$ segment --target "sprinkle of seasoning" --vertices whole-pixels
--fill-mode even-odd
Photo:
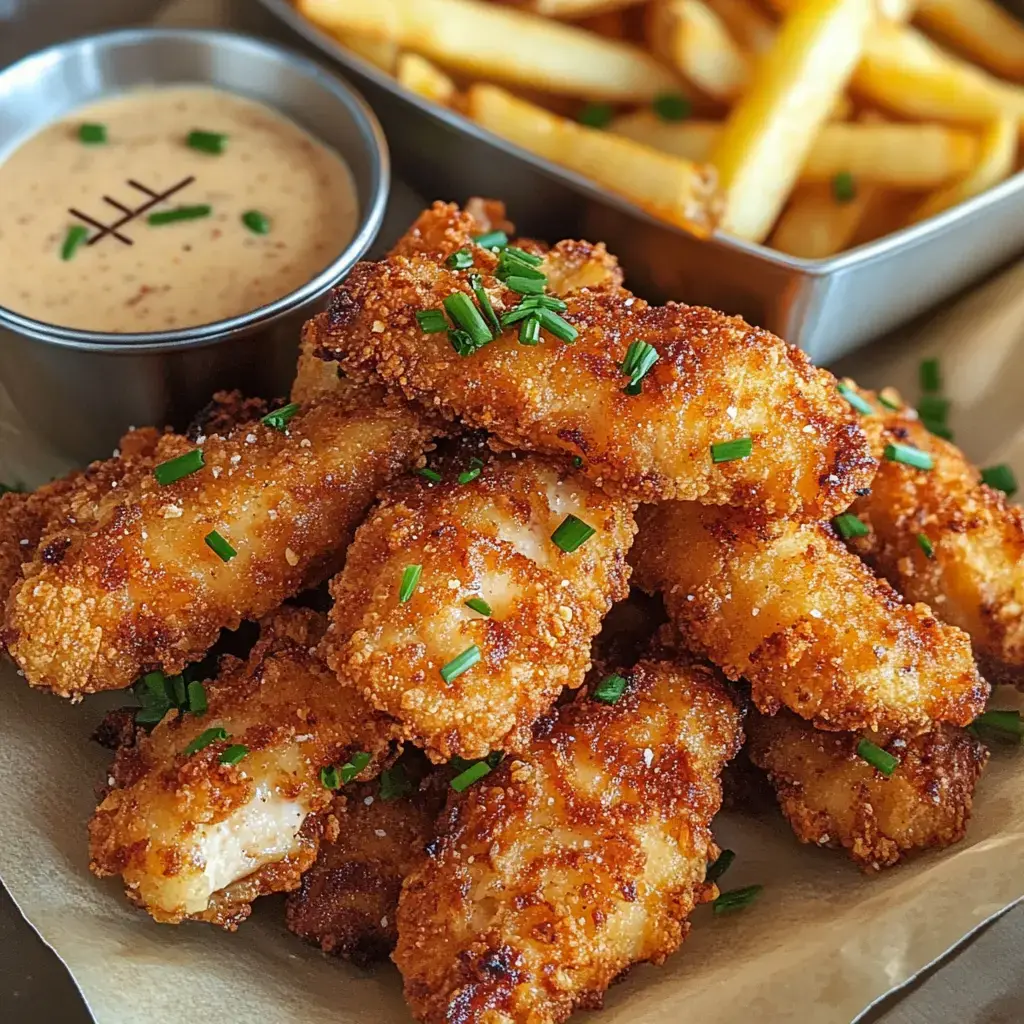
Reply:
[[[981,469],[981,481],[993,489],[1002,491],[1008,496],[1015,494],[1018,489],[1017,480],[1011,467],[1006,464],[999,464]]]
[[[479,458],[473,457],[469,463],[469,469],[459,473],[457,479],[459,484],[463,485],[468,484],[475,480],[481,475],[482,469],[484,464]]]
[[[832,525],[844,540],[868,535],[870,531],[860,518],[852,513],[843,513],[833,518]]]
[[[426,333],[440,333],[448,330],[448,323],[443,311],[439,309],[431,309],[416,312],[416,318],[421,329]]]
[[[713,463],[722,463],[744,459],[752,455],[753,443],[751,437],[746,437],[723,442],[711,444],[711,455]]]
[[[205,536],[204,541],[209,548],[224,562],[228,562],[237,555],[237,552],[225,538],[218,531],[214,530]]]
[[[942,380],[939,360],[935,358],[922,360],[919,366],[919,382],[922,392],[935,394],[942,390]]]
[[[192,680],[187,685],[187,698],[188,708],[191,713],[198,715],[204,714],[208,709],[208,702],[204,684],[198,680]]]
[[[489,327],[480,312],[467,295],[461,292],[457,292],[444,298],[443,304],[452,320],[469,336],[474,348],[479,348],[493,340],[493,336]]]
[[[422,572],[422,564],[414,564],[405,567],[403,573],[399,590],[399,603],[406,603],[410,600],[420,579]]]
[[[612,705],[616,704],[625,691],[627,684],[626,678],[618,674],[610,674],[602,679],[592,692],[592,699],[605,704]]]
[[[397,764],[381,773],[379,787],[379,796],[382,801],[388,802],[409,794],[413,787],[403,765]]]
[[[735,859],[735,852],[729,849],[726,849],[721,851],[717,859],[711,864],[706,873],[705,880],[708,883],[716,883],[726,872],[732,864]]]
[[[94,123],[84,123],[79,126],[78,133],[78,137],[81,142],[85,144],[104,144],[108,142],[107,128],[104,124]]]
[[[500,250],[507,247],[509,240],[507,235],[504,231],[497,230],[473,237],[474,243],[483,248],[495,250]]]
[[[299,403],[290,403],[282,407],[273,411],[262,417],[261,422],[265,425],[279,431],[286,431],[288,422],[297,414],[300,409]]]
[[[61,248],[60,256],[63,261],[68,261],[74,256],[78,249],[88,239],[88,229],[82,225],[72,225],[68,230]]]
[[[552,542],[561,550],[566,553],[573,553],[596,533],[596,529],[592,527],[574,515],[568,514],[551,536]]]
[[[832,193],[835,200],[839,203],[847,203],[852,201],[856,197],[857,191],[856,181],[850,172],[844,171],[836,174],[832,180]]]
[[[1024,724],[1019,710],[988,710],[977,717],[972,724],[972,728],[985,728],[1024,741]]]
[[[613,106],[608,103],[589,103],[578,113],[578,121],[585,126],[596,129],[602,129],[608,126],[613,119],[615,111]]]
[[[352,754],[348,761],[340,767],[340,773],[342,784],[347,784],[359,775],[369,764],[371,760],[371,755],[366,752],[357,752]]]
[[[654,113],[662,120],[670,122],[682,121],[688,118],[692,112],[692,103],[685,97],[678,94],[662,94],[654,99],[652,106]]]
[[[450,684],[459,676],[467,671],[481,659],[481,651],[477,645],[472,645],[440,669],[440,673],[444,682]]]
[[[213,727],[205,730],[196,737],[185,747],[184,752],[185,756],[190,756],[198,752],[216,742],[227,739],[228,735],[226,731],[223,727]]]
[[[519,343],[528,346],[534,346],[539,344],[541,339],[541,327],[539,318],[535,316],[531,316],[521,322],[518,337]]]
[[[147,218],[147,222],[153,226],[160,226],[182,221],[198,219],[209,216],[212,211],[211,205],[203,204],[178,207],[173,209],[150,214]]]
[[[713,903],[714,912],[716,915],[744,908],[754,902],[763,890],[763,886],[759,884],[749,886],[723,893]]]
[[[193,129],[186,137],[186,144],[191,148],[213,155],[219,155],[223,153],[227,138],[225,134]]]
[[[235,744],[226,748],[220,756],[219,760],[222,765],[229,766],[233,766],[239,763],[249,752],[249,748],[243,744]]]
[[[333,765],[329,766],[321,767],[319,776],[322,785],[329,790],[336,790],[340,788],[342,784],[337,768]]]
[[[891,776],[900,763],[899,759],[867,739],[861,739],[856,748],[857,755],[879,772],[887,777]]]
[[[934,548],[928,537],[922,533],[918,533],[916,536],[917,543],[928,559],[932,559],[934,556]]]
[[[164,462],[156,466],[153,471],[154,477],[161,486],[167,486],[192,474],[203,468],[205,464],[203,449],[195,449],[182,455]]]
[[[241,220],[245,227],[255,234],[264,235],[269,234],[271,225],[269,218],[264,214],[257,210],[248,210],[242,214]]]
[[[630,383],[623,389],[627,394],[634,395],[639,394],[642,388],[642,381],[660,357],[652,345],[642,341],[634,341],[628,347],[626,355],[621,365],[621,371],[630,378]]]
[[[445,260],[446,264],[450,269],[457,270],[466,270],[473,266],[473,254],[467,249],[463,248],[449,255]]]
[[[474,763],[452,779],[450,785],[457,792],[461,792],[490,773],[492,768],[485,759]]]
[[[886,460],[896,462],[922,470],[932,470],[934,463],[930,454],[912,446],[895,443],[885,445],[883,455]]]
[[[490,617],[492,613],[490,605],[483,599],[479,597],[473,597],[464,602],[465,606],[478,613],[486,617]]]
[[[861,396],[858,392],[848,385],[844,383],[838,383],[837,389],[842,397],[849,403],[854,410],[863,415],[872,415],[875,411],[868,401]]]
[[[441,482],[442,478],[441,474],[429,467],[423,467],[417,469],[415,472],[419,475],[434,483],[438,483]]]
[[[501,325],[497,314],[494,309],[489,296],[483,285],[481,276],[473,273],[470,277],[470,285],[485,319],[491,330],[492,336],[496,338],[501,332]]]

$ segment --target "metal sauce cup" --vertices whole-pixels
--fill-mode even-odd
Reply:
[[[295,370],[300,325],[321,309],[330,289],[340,281],[374,241],[385,213],[390,181],[388,147],[377,120],[362,98],[337,78],[309,60],[265,42],[231,33],[191,30],[136,29],[75,40],[34,54],[0,73],[0,152],[4,157],[24,139],[77,107],[142,86],[205,84],[254,99],[284,114],[343,156],[352,171],[360,210],[356,235],[324,270],[298,290],[244,315],[206,325],[162,332],[119,334],[75,330],[40,322],[0,306],[0,380],[25,420],[68,455],[83,461],[108,454],[128,425],[183,423],[220,388],[239,388],[251,395],[286,395]]]

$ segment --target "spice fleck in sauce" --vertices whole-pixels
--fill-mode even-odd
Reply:
[[[280,298],[311,280],[341,252],[356,231],[358,207],[350,171],[341,158],[291,121],[253,101],[214,89],[189,86],[138,91],[80,109],[28,139],[0,163],[0,305],[35,319],[72,328],[119,333],[157,331],[201,325],[242,314]],[[112,226],[145,205],[144,210],[101,238],[102,226]],[[200,137],[189,144],[190,133],[211,133],[221,143]],[[74,209],[97,223],[92,224],[68,211]]]

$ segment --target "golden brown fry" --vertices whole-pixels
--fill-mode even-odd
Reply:
[[[828,372],[814,368],[803,354],[767,332],[707,309],[673,304],[657,308],[620,290],[567,292],[565,317],[580,333],[570,346],[545,333],[539,346],[519,345],[515,327],[468,357],[460,357],[443,334],[424,334],[414,313],[435,308],[456,291],[472,295],[466,275],[447,268],[440,257],[413,256],[357,265],[320,319],[321,350],[358,379],[378,378],[444,415],[487,430],[512,447],[582,458],[582,471],[600,485],[644,501],[678,497],[758,507],[773,513],[819,518],[844,509],[874,473],[865,438]],[[652,345],[659,356],[637,395],[625,394],[621,365],[631,342],[641,339]],[[493,276],[497,257],[477,247],[474,264],[497,312],[511,309],[521,298]],[[711,444],[746,437],[754,441],[751,457],[715,464]]]
[[[773,45],[777,32],[776,25],[755,0],[708,0],[708,4],[725,23],[734,37],[750,55],[756,56],[764,53]]]
[[[544,16],[568,19],[578,19],[602,15],[642,3],[647,0],[501,0],[512,6],[518,6]]]
[[[916,7],[915,22],[940,38],[949,40],[955,48],[976,60],[998,75],[1016,81],[1024,80],[1024,26],[1009,10],[993,0],[920,0]]]
[[[225,658],[219,678],[205,687],[209,708],[203,717],[171,711],[152,732],[118,754],[109,791],[89,824],[91,869],[98,876],[122,875],[128,897],[162,923],[178,923],[186,918],[207,921],[232,929],[249,915],[252,900],[265,893],[292,890],[315,857],[325,812],[333,797],[318,778],[321,767],[344,762],[356,750],[374,755],[360,777],[373,777],[389,745],[389,725],[351,691],[340,696],[331,672],[310,651],[324,630],[323,618],[307,611],[284,609],[266,624],[263,637],[245,662]],[[208,729],[224,730],[195,753],[187,751]],[[245,754],[235,765],[222,763],[226,750],[243,745]]]
[[[753,761],[768,773],[783,812],[800,842],[844,849],[865,872],[892,866],[910,850],[948,846],[963,839],[971,812],[974,787],[988,759],[987,749],[966,731],[945,727],[910,738],[888,738],[869,733],[866,738],[898,758],[901,762],[888,779],[857,755],[860,734],[822,732],[784,711],[772,719],[754,714],[747,720],[748,750]]]
[[[463,457],[437,466],[446,479],[436,484],[419,477],[398,480],[357,533],[342,572],[330,585],[335,603],[323,654],[344,685],[353,687],[374,706],[396,721],[402,737],[424,748],[432,760],[483,757],[493,750],[517,750],[529,742],[533,721],[550,708],[564,687],[579,687],[589,666],[590,644],[613,601],[626,597],[629,570],[625,558],[635,531],[630,502],[608,497],[589,482],[537,456],[492,457],[483,464],[486,448],[470,448]],[[570,514],[597,531],[576,550],[567,554],[551,537]],[[442,668],[474,646],[480,661],[450,681],[442,679]],[[414,592],[403,603],[400,593],[405,571],[410,565],[423,568]],[[491,614],[468,608],[466,601],[483,599]],[[457,477],[476,466],[480,475],[464,484]]]
[[[861,223],[878,196],[878,187],[869,183],[860,183],[852,197],[841,201],[836,198],[833,185],[810,185],[798,187],[775,227],[769,245],[777,250],[805,259],[825,259],[848,248]]]
[[[399,83],[417,94],[444,106],[450,106],[459,94],[454,81],[439,68],[426,59],[415,53],[404,53],[398,59],[395,75]]]
[[[889,584],[876,578],[825,525],[770,522],[729,509],[711,509],[690,502],[641,507],[637,516],[640,528],[631,559],[637,584],[649,591],[662,591],[670,617],[691,647],[721,666],[728,678],[749,680],[755,705],[769,715],[785,706],[823,728],[834,730],[882,729],[911,731],[938,721],[967,726],[983,709],[989,688],[977,673],[967,635],[938,621],[927,606],[904,604]]]
[[[284,432],[263,424],[246,424],[228,437],[208,436],[202,444],[206,467],[164,487],[149,472],[94,501],[81,520],[43,538],[39,553],[9,597],[6,620],[6,644],[30,683],[66,696],[128,686],[142,671],[157,667],[172,675],[207,652],[223,628],[235,629],[242,620],[258,618],[304,587],[315,584],[334,571],[354,529],[380,486],[420,457],[433,430],[410,410],[380,408],[380,395],[365,394],[357,406],[323,402],[297,414]],[[154,458],[156,464],[192,451],[196,446],[177,435],[164,435]],[[225,562],[205,542],[214,529],[238,552]]]
[[[461,1024],[508,1021],[554,1024],[565,1020],[576,1006],[598,1007],[604,990],[625,968],[642,961],[662,962],[683,940],[692,907],[718,895],[715,886],[704,882],[706,864],[718,855],[708,826],[722,799],[718,773],[740,746],[740,713],[709,668],[644,660],[634,668],[626,694],[613,707],[583,698],[560,708],[522,758],[508,758],[496,771],[451,800],[427,862],[406,881],[399,903],[396,961],[404,977],[406,996],[416,1018],[426,1024],[450,1024],[454,1006]]]

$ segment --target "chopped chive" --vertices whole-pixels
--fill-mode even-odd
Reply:
[[[546,295],[525,296],[517,308],[525,308],[530,309],[545,308],[560,313],[566,311],[568,307],[566,302],[556,296]]]
[[[512,290],[522,295],[538,295],[544,292],[546,285],[546,280],[516,276],[510,276],[505,280],[505,284]]]
[[[227,137],[225,134],[199,130],[191,130],[186,137],[186,143],[189,147],[209,154],[220,155],[223,151]]]
[[[752,438],[746,437],[723,442],[719,442],[711,444],[711,455],[713,463],[721,463],[744,459],[751,456],[753,447]]]
[[[243,744],[234,744],[225,749],[220,756],[219,760],[222,765],[233,766],[240,762],[249,752],[249,748]]]
[[[379,796],[382,801],[388,802],[408,794],[412,791],[413,787],[403,765],[397,764],[381,773],[379,785]]]
[[[300,411],[300,405],[297,403],[290,403],[282,407],[273,411],[262,417],[261,422],[265,425],[279,431],[286,431],[288,422]]]
[[[329,790],[336,790],[340,788],[342,784],[336,765],[321,767],[319,776],[322,785]]]
[[[753,903],[763,890],[763,885],[757,884],[723,893],[713,902],[714,914],[720,914],[743,908]]]
[[[627,352],[620,368],[622,373],[630,377],[630,382],[624,389],[627,394],[640,394],[643,379],[649,372],[659,357],[657,352],[652,345],[642,341],[634,341],[628,347]]]
[[[503,249],[508,245],[509,240],[507,235],[504,231],[496,230],[474,237],[473,242],[482,248],[498,250]]]
[[[550,537],[553,542],[560,550],[566,553],[573,553],[596,533],[596,529],[592,527],[574,515],[569,513]]]
[[[895,443],[885,445],[883,456],[887,460],[904,464],[922,470],[932,470],[934,463],[931,455],[913,446]]]
[[[506,281],[511,277],[517,277],[545,282],[547,281],[547,275],[537,267],[541,264],[532,262],[516,254],[523,250],[505,249],[500,255],[496,275],[499,280]]]
[[[147,674],[135,685],[133,692],[140,704],[145,708],[161,708],[161,715],[171,707],[171,696],[167,688],[167,681],[162,671],[155,671]]]
[[[836,174],[832,180],[832,193],[835,200],[840,203],[847,203],[852,201],[856,197],[857,191],[856,182],[852,173],[844,171]]]
[[[492,767],[484,759],[474,763],[452,779],[450,785],[457,792],[462,792],[474,783],[487,775],[492,771]]]
[[[167,486],[196,472],[205,466],[203,449],[195,449],[182,455],[159,464],[153,470],[154,477],[161,486]]]
[[[448,322],[442,310],[438,309],[430,309],[416,312],[416,318],[420,327],[425,333],[440,333],[448,329]]]
[[[198,715],[204,714],[208,709],[208,701],[203,682],[198,680],[193,680],[187,683],[187,698],[188,708],[191,713]]]
[[[928,537],[922,533],[917,533],[916,539],[919,546],[924,553],[926,557],[930,559],[934,557],[934,548]]]
[[[71,259],[79,248],[88,239],[88,229],[82,225],[72,225],[68,230],[61,248],[60,256],[63,261],[67,261]]]
[[[842,397],[849,403],[854,410],[863,415],[872,415],[875,411],[868,401],[861,396],[858,392],[848,385],[844,383],[838,383],[837,389]]]
[[[460,357],[467,357],[473,355],[481,346],[477,345],[469,333],[461,329],[453,329],[448,330],[448,338],[453,348]]]
[[[858,744],[856,750],[858,756],[886,777],[891,776],[900,763],[898,758],[894,756],[887,751],[868,740],[862,739]]]
[[[458,474],[457,480],[459,484],[464,485],[473,481],[481,475],[482,469],[484,464],[478,457],[470,458],[469,469]]]
[[[490,617],[492,613],[491,607],[485,600],[479,597],[473,597],[464,602],[465,606],[478,613],[486,617]]]
[[[474,261],[471,252],[467,249],[463,248],[453,253],[446,258],[445,262],[447,267],[454,270],[464,270],[472,267]]]
[[[1004,492],[1008,497],[1016,493],[1018,486],[1014,472],[1008,464],[998,464],[981,469],[981,479],[983,483],[994,489]]]
[[[78,134],[79,141],[86,144],[103,144],[108,142],[108,137],[107,128],[104,124],[94,123],[84,123],[79,126]]]
[[[224,562],[228,562],[237,555],[237,552],[225,538],[218,531],[213,530],[203,539],[207,546]]]
[[[402,577],[399,592],[399,603],[406,603],[410,600],[420,579],[422,572],[422,564],[413,564],[405,567]]]
[[[0,496],[7,493],[24,493],[25,489],[22,485],[18,484],[9,485],[2,482],[0,482]]]
[[[662,94],[654,99],[652,106],[654,112],[660,119],[671,122],[684,120],[692,114],[692,104],[686,97],[678,94]]]
[[[572,458],[572,466],[575,468],[581,468],[584,463],[582,456],[577,455]]]
[[[210,215],[212,208],[206,204],[178,207],[173,209],[149,214],[146,221],[151,225],[158,226],[188,220],[199,219]]]
[[[627,685],[627,679],[620,674],[610,674],[601,680],[592,692],[592,699],[606,704],[613,705],[622,697]]]
[[[464,331],[468,334],[475,347],[481,347],[494,339],[491,331],[480,312],[466,294],[457,292],[443,299],[443,304],[452,320]]]
[[[919,366],[919,383],[922,391],[928,393],[936,393],[942,390],[942,382],[939,359],[935,358],[922,360]]]
[[[519,343],[528,346],[534,346],[540,344],[541,334],[540,320],[534,316],[530,316],[522,321],[519,331],[518,336]]]
[[[226,731],[223,727],[213,727],[205,730],[196,737],[185,747],[184,752],[185,756],[190,756],[202,750],[215,742],[227,739],[228,735]]]
[[[917,406],[917,411],[921,419],[925,421],[931,421],[937,424],[946,424],[950,405],[950,400],[937,395],[927,394],[922,396]]]
[[[271,227],[269,218],[264,214],[257,210],[248,210],[242,214],[241,219],[242,223],[253,233],[261,235],[265,235],[269,233]]]
[[[416,473],[432,482],[437,483],[441,482],[442,478],[441,474],[429,467],[417,468]]]
[[[933,435],[952,442],[954,436],[952,431],[947,425],[942,422],[921,417],[920,421],[925,428]]]
[[[581,109],[577,116],[578,122],[593,129],[604,129],[613,120],[615,111],[613,106],[609,103],[596,102],[588,104]]]
[[[449,684],[481,660],[481,651],[477,645],[472,645],[440,669],[440,673],[444,682]]]
[[[501,314],[500,320],[502,327],[510,327],[516,323],[527,319],[531,317],[538,318],[540,311],[540,307],[527,306],[525,300],[514,308]]]
[[[901,411],[903,407],[902,403],[896,399],[891,397],[887,393],[887,389],[884,389],[878,393],[878,400],[883,406],[891,411]]]
[[[350,756],[349,760],[341,766],[340,771],[341,780],[343,784],[347,784],[359,775],[369,764],[371,760],[371,755],[366,752],[356,752]]]
[[[542,328],[568,345],[576,341],[579,333],[577,329],[556,313],[546,308],[542,308],[537,313]]]
[[[852,513],[843,513],[833,518],[832,525],[844,540],[869,535],[869,529],[858,516]]]
[[[180,709],[183,710],[187,708],[187,693],[185,680],[182,675],[177,675],[168,679],[168,684],[171,686],[174,704]]]
[[[721,851],[718,857],[707,869],[705,879],[706,883],[715,883],[725,874],[735,859],[735,852],[729,849],[726,849]]]
[[[506,258],[511,257],[522,262],[535,267],[542,265],[544,261],[543,257],[528,252],[521,248],[513,246],[508,246],[503,252]]]
[[[161,706],[145,707],[136,712],[134,720],[137,725],[155,725],[160,722],[170,709],[170,705],[165,705]]]
[[[1019,710],[988,710],[977,717],[972,724],[973,727],[980,727],[1024,740],[1024,723]]]
[[[489,296],[483,285],[481,276],[473,273],[470,277],[470,285],[485,319],[492,332],[492,336],[496,338],[501,332],[501,325],[497,314],[494,309]]]

